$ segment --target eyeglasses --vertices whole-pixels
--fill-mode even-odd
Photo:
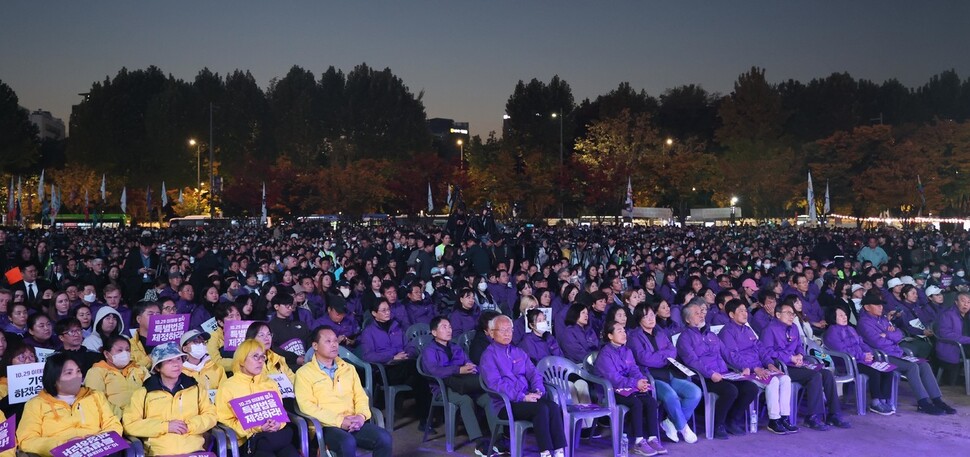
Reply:
[[[16,360],[22,363],[31,362],[35,362],[36,360],[35,356],[31,353],[25,352],[16,357],[15,360]]]
[[[261,332],[257,334],[256,333],[256,337],[261,338],[272,338],[273,334],[270,332]]]
[[[63,335],[79,336],[83,333],[81,329],[70,329],[60,334]]]
[[[259,354],[255,355],[251,355],[249,358],[257,362],[264,362],[268,359],[267,358],[264,354]]]

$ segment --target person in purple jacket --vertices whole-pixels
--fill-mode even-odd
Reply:
[[[833,323],[824,334],[823,339],[826,348],[846,353],[856,358],[858,369],[869,378],[868,382],[871,399],[869,410],[880,415],[892,415],[895,411],[891,404],[892,386],[894,376],[892,372],[883,372],[876,370],[870,366],[874,359],[873,351],[862,339],[853,327],[848,325],[848,316],[843,308],[834,308]]]
[[[744,415],[752,401],[757,397],[759,390],[753,383],[745,381],[732,381],[722,378],[729,370],[722,356],[722,343],[706,324],[704,314],[701,309],[704,298],[696,297],[683,307],[683,319],[687,327],[679,336],[676,347],[679,358],[689,367],[708,380],[707,389],[718,396],[715,406],[714,421],[715,426],[714,435],[715,439],[728,439],[728,435],[745,435]]]
[[[672,308],[668,301],[662,300],[653,308],[656,315],[656,323],[657,327],[663,330],[669,335],[679,334],[684,329],[680,307]],[[634,326],[637,320],[634,316]]]
[[[710,308],[706,318],[708,324],[712,326],[719,325],[724,325],[731,321],[725,309],[726,303],[734,297],[734,290],[729,288],[721,290],[717,295],[716,293],[714,305]]]
[[[654,385],[658,398],[669,416],[660,424],[665,434],[673,442],[679,442],[678,432],[683,435],[685,442],[691,444],[697,442],[696,434],[690,429],[688,422],[702,396],[702,390],[691,381],[683,377],[682,373],[670,364],[668,359],[675,358],[677,354],[668,332],[659,327],[654,309],[645,303],[641,303],[634,312],[635,327],[627,334],[627,345],[631,350],[638,365],[647,370],[654,376]]]
[[[542,377],[525,352],[511,344],[513,329],[513,322],[508,316],[500,315],[488,322],[488,329],[493,342],[483,353],[479,370],[483,377],[483,382],[489,389],[500,392],[511,399],[511,408],[514,419],[531,420],[541,457],[564,457],[567,444],[561,408],[557,403],[545,397],[545,389]],[[508,418],[501,399],[493,398],[492,405],[502,419]]]
[[[774,311],[777,304],[778,296],[773,290],[764,290],[759,293],[760,298],[759,302],[760,306],[753,308],[749,314],[749,323],[752,328],[758,335],[762,335],[765,329],[774,317]]]
[[[970,311],[970,293],[962,292],[957,295],[953,306],[940,313],[938,317],[937,327],[939,340],[937,341],[936,352],[938,358],[944,367],[945,377],[950,383],[955,382],[961,369],[961,360],[960,356],[961,344],[963,352],[970,351]],[[931,300],[935,297],[931,296]]]
[[[371,313],[374,319],[365,326],[358,340],[357,354],[366,362],[385,365],[388,382],[393,385],[402,384],[410,385],[413,389],[417,405],[415,409],[419,419],[419,431],[425,431],[431,396],[429,386],[417,371],[415,363],[418,348],[406,341],[403,327],[399,322],[391,317],[391,309],[386,299],[380,298]]]
[[[898,305],[893,309],[897,311],[896,317],[892,322],[896,327],[903,331],[905,335],[911,337],[900,345],[911,350],[916,357],[929,358],[933,351],[933,344],[925,338],[933,337],[933,327],[938,311],[935,307],[931,307],[920,304],[917,289],[912,285],[905,284],[900,287],[898,295]],[[913,320],[917,321],[917,325],[912,324]]]
[[[439,316],[432,319],[430,325],[433,341],[424,346],[420,359],[422,369],[433,377],[442,379],[448,391],[448,401],[457,404],[469,439],[476,442],[476,455],[487,456],[488,440],[483,438],[479,418],[479,411],[475,406],[477,402],[483,414],[490,400],[480,386],[478,368],[467,356],[459,345],[452,342],[453,331],[449,319]]]
[[[795,294],[800,300],[802,304],[804,313],[808,319],[813,329],[824,330],[828,324],[824,318],[824,312],[819,304],[816,296],[809,291],[810,282],[807,276],[803,273],[794,273],[790,279],[792,285],[795,290]]]
[[[795,309],[791,300],[786,300],[775,307],[775,319],[770,322],[761,336],[761,343],[767,357],[788,365],[788,374],[792,382],[796,382],[805,387],[809,413],[806,423],[808,427],[818,431],[827,430],[829,425],[841,428],[851,428],[850,424],[841,417],[841,408],[834,378],[831,371],[824,369],[815,370],[805,366],[804,353],[799,327],[795,323]]]
[[[478,317],[480,313],[480,309],[476,305],[473,292],[470,288],[466,287],[459,290],[457,294],[457,301],[454,308],[448,316],[448,318],[452,326],[453,333],[460,336],[465,333],[476,329]]]
[[[860,317],[860,321],[857,329],[864,342],[874,349],[883,352],[889,356],[889,362],[897,366],[897,371],[906,376],[907,380],[918,399],[918,411],[933,415],[955,414],[956,410],[945,403],[942,399],[942,394],[931,368],[925,359],[906,360],[904,352],[898,343],[903,339],[903,332],[894,326],[891,322],[894,312],[889,315],[883,315],[884,298],[879,293],[867,293],[862,302],[864,311]]]
[[[517,310],[520,317],[515,319],[514,324],[514,330],[512,344],[518,346],[527,332],[529,332],[527,320],[527,311],[538,307],[538,300],[531,295],[524,295],[519,298],[517,305]]]
[[[567,311],[564,321],[564,327],[557,329],[555,333],[560,347],[565,357],[576,363],[582,363],[588,354],[599,349],[599,340],[589,321],[589,310],[581,303],[574,303]]]
[[[596,374],[608,380],[616,391],[615,402],[629,408],[634,442],[634,452],[646,456],[668,453],[660,441],[657,420],[657,403],[649,391],[653,388],[650,384],[648,371],[638,366],[630,349],[626,346],[627,340],[625,325],[608,320],[604,334],[604,344],[599,352],[594,365]]]
[[[533,363],[537,363],[544,358],[548,356],[564,356],[556,340],[549,330],[549,324],[544,313],[538,309],[531,309],[526,312],[526,316],[529,332],[524,335],[519,346],[528,354]]]
[[[417,280],[408,287],[408,293],[404,305],[408,315],[408,319],[411,325],[418,323],[430,324],[431,320],[436,316],[435,304],[430,300],[425,298],[423,288],[420,282]]]
[[[360,332],[360,327],[354,318],[349,312],[346,306],[344,299],[339,297],[331,297],[327,305],[323,314],[312,322],[310,328],[316,328],[323,325],[330,327],[336,334],[340,345],[352,347],[356,344],[356,339]]]
[[[767,429],[776,434],[785,434],[797,432],[799,428],[792,424],[790,419],[791,409],[791,379],[775,366],[774,360],[767,356],[759,342],[759,338],[747,324],[748,314],[746,305],[741,299],[732,299],[726,304],[725,311],[731,320],[722,328],[718,335],[722,343],[723,356],[728,364],[745,376],[753,374],[764,387],[769,421]]]
[[[388,303],[390,308],[392,318],[400,324],[402,328],[406,330],[412,323],[406,306],[398,301],[398,291],[396,286],[390,281],[385,281],[381,287],[382,299]]]

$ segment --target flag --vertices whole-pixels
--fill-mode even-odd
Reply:
[[[430,182],[429,180],[428,187],[428,213],[430,214],[432,213],[434,208],[432,195]]]
[[[812,180],[811,176],[811,172],[809,170],[808,175],[807,200],[808,218],[808,223],[814,226],[817,224],[817,217],[815,203],[815,197],[814,193]]]
[[[120,200],[120,206],[123,213],[126,214],[127,202],[126,192],[126,188],[124,186],[123,189]]]
[[[926,206],[925,193],[925,189],[921,182],[920,176],[918,173],[917,178],[917,189],[920,195],[921,201],[921,206],[922,204],[920,211],[923,209],[921,208]]]
[[[18,221],[22,220],[22,180],[19,175],[17,181],[16,204],[16,218]]]
[[[447,189],[446,206],[450,209],[452,205],[452,189],[453,187],[450,183],[447,187]]]
[[[51,188],[51,193],[50,214],[52,226],[61,206],[60,196],[55,186],[52,183]]]
[[[180,204],[182,204],[184,201],[183,196],[182,189],[179,189],[178,202]]]
[[[823,214],[828,215],[831,210],[830,203],[829,188],[829,184],[827,180],[826,184],[825,201],[824,200]]]
[[[146,196],[146,210],[150,215],[152,208],[152,191],[150,185],[149,185],[147,189]]]
[[[85,221],[89,220],[89,196],[88,191],[89,190],[85,189],[85,198],[84,209]]]
[[[262,185],[261,213],[261,224],[265,227],[267,220],[267,216],[266,195],[265,182],[263,182]],[[181,197],[181,190],[180,192],[180,199]]]
[[[102,201],[103,203],[106,199],[106,178],[104,174],[103,175],[100,190]]]
[[[42,203],[45,199],[44,178],[44,171],[43,168],[41,174],[39,178],[38,189],[38,200]]]
[[[628,177],[628,184],[626,194],[625,206],[625,210],[632,213],[634,205],[633,199],[632,186],[632,181],[631,177]]]
[[[161,202],[162,208],[166,207],[168,204],[168,200],[166,188],[164,181],[162,182],[161,191]]]
[[[9,222],[15,219],[15,214],[14,210],[15,206],[14,199],[14,179],[11,175],[11,180],[8,188],[8,192],[7,213],[7,218]]]

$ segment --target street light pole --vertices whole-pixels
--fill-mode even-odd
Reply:
[[[730,225],[733,226],[735,225],[735,217],[736,205],[738,201],[737,197],[732,196],[731,201],[731,218]]]
[[[460,170],[463,170],[463,165],[464,161],[463,154],[463,141],[464,140],[461,139],[457,140],[457,144],[460,148]]]
[[[564,162],[564,148],[563,125],[563,121],[562,108],[559,113],[552,113],[552,118],[559,118],[560,136],[559,150],[560,154],[560,174],[559,192],[560,208],[559,215],[559,219],[563,220],[563,209],[564,205],[562,193],[562,186]]]
[[[201,186],[201,151],[200,153],[201,148],[201,144],[194,139],[189,139],[189,146],[197,146],[197,179],[195,180],[195,184]]]
[[[214,200],[215,196],[214,175],[214,140],[213,117],[213,105],[210,101],[209,105],[210,117],[210,132],[209,155],[209,175],[210,189],[209,208],[210,218],[215,218],[215,212]]]

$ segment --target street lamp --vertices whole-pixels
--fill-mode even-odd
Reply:
[[[189,139],[189,146],[197,146],[197,177],[196,181],[201,187],[201,155],[200,157],[201,144],[194,139]]]
[[[734,196],[733,195],[730,201],[731,205],[731,219],[730,223],[732,226],[735,225],[735,217],[736,205],[738,201],[738,198]]]
[[[560,130],[560,142],[559,146],[560,158],[560,177],[559,194],[560,204],[559,219],[563,220],[563,208],[564,204],[562,194],[562,185],[564,161],[563,134],[563,117],[564,117],[555,112],[550,115],[554,119],[558,118]]]
[[[457,143],[457,144],[460,148],[460,170],[463,170],[463,161],[464,163],[463,154],[463,140],[458,138]]]
[[[672,138],[667,138],[665,142],[668,147],[671,146],[672,146],[673,142],[674,142]]]

